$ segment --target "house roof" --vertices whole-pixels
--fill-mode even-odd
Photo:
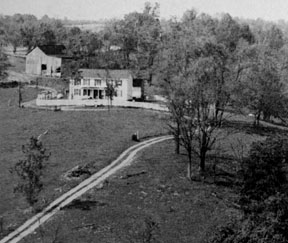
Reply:
[[[79,69],[80,73],[81,71],[81,76],[89,78],[103,78],[120,79],[127,79],[132,78],[132,72],[129,70],[114,70],[96,69]]]

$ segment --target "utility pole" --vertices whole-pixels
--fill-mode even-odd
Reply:
[[[22,98],[22,97],[21,82],[18,82],[18,104],[19,108],[21,108]]]

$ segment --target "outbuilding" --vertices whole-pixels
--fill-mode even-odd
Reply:
[[[27,53],[26,58],[26,73],[35,75],[44,76],[57,77],[61,77],[61,74],[62,60],[65,56],[64,49],[66,48],[62,45],[40,45],[42,46],[37,46]]]

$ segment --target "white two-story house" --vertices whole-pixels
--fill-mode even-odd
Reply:
[[[69,89],[69,99],[106,99],[106,93],[107,81],[113,84],[116,90],[114,100],[119,100],[124,101],[136,99],[141,98],[141,85],[139,85],[139,82],[134,82],[136,87],[133,86],[133,77],[131,71],[127,70],[116,70],[94,69],[81,69],[79,70],[81,78],[80,80],[71,79]]]

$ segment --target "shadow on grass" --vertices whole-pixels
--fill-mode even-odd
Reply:
[[[223,128],[226,128],[230,130],[240,131],[244,132],[248,134],[253,134],[261,136],[269,136],[274,135],[280,133],[288,133],[288,130],[285,130],[285,127],[274,126],[272,125],[268,126],[264,126],[261,124],[258,126],[253,125],[251,122],[241,121],[225,121],[225,123],[223,123]]]
[[[75,199],[69,204],[61,209],[62,210],[73,209],[90,210],[91,210],[92,207],[103,206],[109,205],[107,203],[103,202],[101,202],[93,200],[88,200]]]
[[[202,182],[205,184],[213,184],[219,186],[224,187],[238,191],[241,186],[242,179],[241,174],[240,165],[233,156],[226,155],[222,156],[216,156],[212,154],[207,156],[205,172],[199,172],[198,168],[194,167],[193,169],[194,173],[192,176],[192,181]]]

